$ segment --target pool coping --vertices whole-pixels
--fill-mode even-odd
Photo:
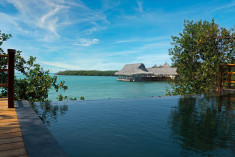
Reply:
[[[16,111],[21,130],[24,143],[27,153],[29,157],[68,157],[68,156],[44,124],[35,112],[31,106],[28,101],[24,100],[20,101],[16,101],[15,106],[15,111]]]

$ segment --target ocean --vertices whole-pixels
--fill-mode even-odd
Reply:
[[[64,96],[73,97],[71,98],[77,97],[79,100],[82,95],[86,100],[102,99],[106,99],[127,98],[145,97],[160,96],[164,96],[166,93],[166,87],[170,87],[168,83],[166,82],[128,82],[118,81],[116,76],[83,76],[57,75],[57,80],[60,81],[64,80],[66,85],[67,85],[69,90],[56,92],[53,88],[49,92],[49,99],[53,101],[56,101],[59,94],[61,94]],[[17,78],[21,78],[24,76],[21,74],[16,74]],[[50,74],[53,75],[55,74]]]

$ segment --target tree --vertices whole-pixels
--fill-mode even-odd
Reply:
[[[48,93],[51,88],[54,88],[58,93],[58,90],[65,90],[69,88],[65,85],[65,81],[61,81],[60,83],[57,83],[57,77],[55,76],[50,76],[49,74],[49,70],[45,71],[40,65],[35,63],[36,59],[36,57],[32,57],[32,56],[27,60],[24,59],[21,55],[21,51],[17,51],[15,57],[15,69],[20,72],[25,76],[23,79],[17,79],[15,76],[15,99],[17,100],[21,100],[23,99],[28,100],[33,102],[38,101],[47,101],[48,99]],[[3,43],[4,42],[8,40],[13,35],[3,33],[2,34],[0,30],[0,54],[6,54],[1,47]],[[3,57],[0,61],[0,69],[4,69],[7,68],[7,59]],[[3,97],[7,95],[7,88],[3,88],[0,94],[0,97]],[[4,73],[1,73],[2,82],[6,82],[6,78]]]
[[[173,62],[173,66],[177,67],[177,71],[179,76],[175,81],[171,83],[172,91],[168,92],[169,95],[195,94],[202,93],[207,93],[213,91],[215,91],[218,86],[218,78],[219,64],[224,63],[235,63],[235,56],[234,52],[235,46],[234,38],[235,36],[234,29],[228,30],[225,28],[220,28],[218,24],[214,23],[214,19],[210,22],[201,20],[197,22],[185,20],[184,25],[183,32],[178,34],[180,36],[172,36],[172,44],[174,48],[169,49],[169,54]]]

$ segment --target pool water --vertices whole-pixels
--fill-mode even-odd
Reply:
[[[197,95],[184,97],[174,96],[155,98],[116,99],[108,100],[102,100],[78,101],[33,103],[33,106],[41,119],[69,156],[74,157],[78,156],[85,157],[148,157],[203,156],[235,157],[235,94],[227,94],[222,96],[211,96]]]

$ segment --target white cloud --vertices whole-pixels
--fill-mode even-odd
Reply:
[[[214,11],[227,9],[231,8],[235,6],[235,1],[232,2],[218,7],[213,8],[212,10]]]
[[[108,11],[113,10],[119,6],[121,2],[116,0],[117,1],[111,0],[101,0],[102,2],[102,10],[104,11]]]
[[[72,44],[74,45],[87,46],[91,46],[91,45],[99,43],[99,39],[87,39],[83,38],[78,40],[80,41]]]
[[[138,6],[137,10],[141,13],[143,13],[143,11],[142,2],[141,2],[138,0],[137,0],[137,4]]]
[[[115,41],[110,43],[111,44],[127,43],[138,42],[149,42],[160,41],[164,40],[171,39],[170,35],[166,36],[153,37],[139,38],[133,38],[122,40]]]
[[[143,10],[143,3],[138,0],[137,0],[138,8],[136,8],[137,11],[141,13],[142,14],[122,14],[118,20],[119,24],[119,26],[125,27],[130,26],[135,24],[137,25],[142,23],[154,26],[154,25],[158,27],[162,27],[165,29],[170,29],[175,28],[177,24],[181,23],[181,26],[184,20],[185,19],[197,21],[198,20],[210,19],[214,17],[218,14],[222,14],[219,12],[230,12],[232,15],[234,12],[235,1],[230,2],[221,4],[218,8],[218,3],[209,2],[205,3],[201,3],[193,5],[185,6],[185,8],[183,9],[178,9],[177,11],[177,8],[169,11],[163,10],[165,9],[160,9],[160,7],[153,10],[149,9]]]
[[[95,22],[91,23],[93,24],[93,26],[85,30],[84,33],[87,35],[89,35],[93,33],[98,31],[105,30],[107,27],[103,25],[100,25]]]
[[[4,5],[7,2],[13,5],[17,11],[17,12],[13,14],[5,13],[0,10],[1,19],[4,19],[4,24],[0,22],[0,26],[6,25],[11,27],[12,23],[16,26],[16,30],[12,25],[12,28],[6,28],[5,31],[12,32],[15,34],[25,34],[26,30],[30,32],[30,36],[34,36],[38,39],[48,41],[60,38],[62,34],[62,30],[69,25],[74,25],[79,24],[78,27],[82,24],[86,25],[90,23],[90,29],[89,26],[84,29],[89,30],[90,35],[95,31],[100,30],[99,27],[104,28],[99,25],[104,25],[108,24],[108,21],[103,13],[99,11],[89,9],[83,2],[79,1],[74,2],[71,0],[11,0],[7,0],[5,3],[0,3],[0,5]],[[81,33],[85,30],[79,29]],[[96,23],[95,27],[91,24]]]
[[[165,51],[166,54],[169,47],[170,47],[170,43],[168,42],[162,41],[164,42],[159,41],[161,42],[153,42],[146,44],[141,45],[137,47],[133,47],[133,48],[129,50],[119,51],[114,52],[106,54],[106,55],[111,56],[121,56],[119,55],[123,56],[133,54],[144,53],[148,52],[147,53],[151,51],[155,51],[161,48],[162,48],[166,49],[166,53]]]
[[[15,30],[14,34],[24,34],[24,32],[19,30],[27,30],[31,32],[31,36],[37,34],[34,32],[40,31],[40,35],[38,36],[53,36],[53,38],[57,37],[58,39],[59,35],[57,31],[57,27],[61,25],[61,24],[58,19],[65,9],[68,9],[67,4],[62,1],[57,1],[53,0],[49,1],[45,0],[36,1],[20,0],[8,0],[8,3],[11,3],[15,8],[18,12],[14,14],[5,14],[5,16],[8,16],[8,19],[5,21],[6,25],[9,25],[10,21],[14,20],[21,29]]]
[[[54,16],[62,9],[66,9],[70,8],[62,5],[56,5],[55,8],[50,9],[46,14],[41,17],[38,23],[38,25],[39,27],[47,29],[48,31],[52,33],[58,37],[59,37],[58,32],[57,34],[58,16],[56,17],[52,17]]]
[[[77,70],[80,68],[77,66],[72,65],[60,62],[46,61],[36,61],[39,63],[49,66],[51,66],[64,69]]]

